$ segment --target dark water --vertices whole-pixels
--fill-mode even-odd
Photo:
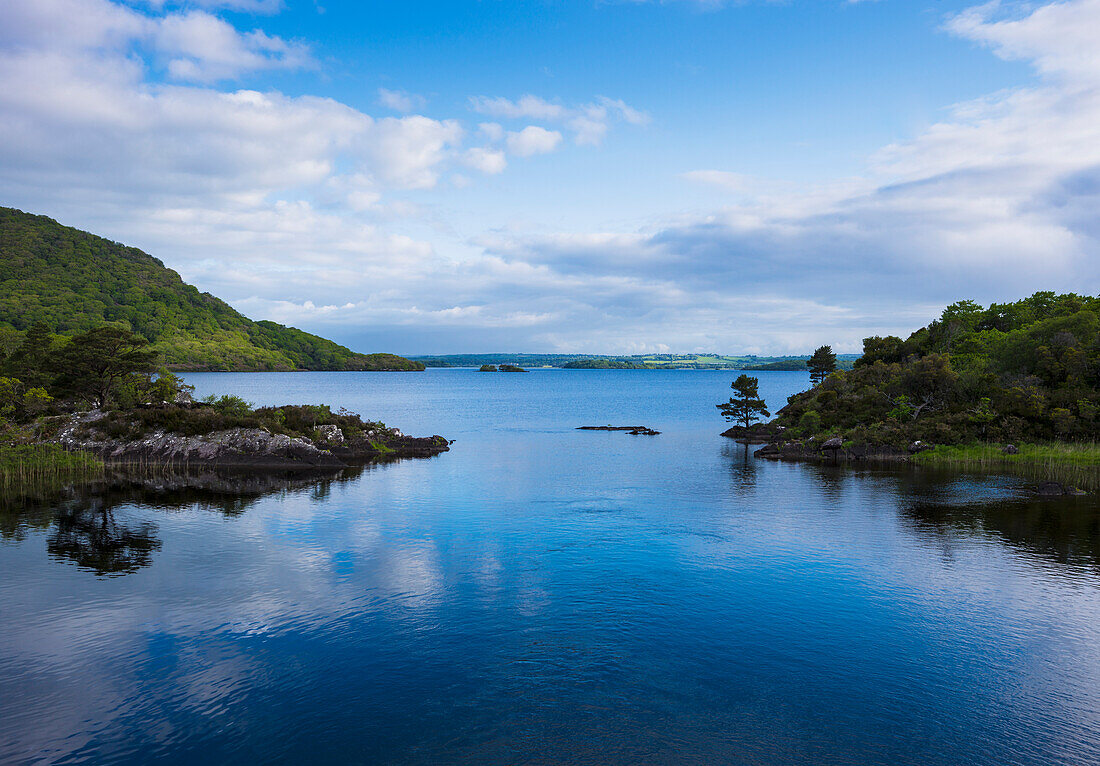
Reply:
[[[894,471],[855,471],[753,461],[744,448],[716,435],[724,428],[712,404],[728,396],[729,374],[708,372],[536,371],[525,376],[436,369],[424,374],[195,375],[199,392],[235,392],[257,403],[329,402],[420,434],[440,433],[457,440],[450,453],[431,460],[401,462],[322,482],[253,481],[241,497],[210,481],[205,489],[130,487],[21,505],[8,501],[0,526],[0,761],[7,763],[315,763],[1100,764],[1100,508],[1095,500],[1034,501],[1019,479]],[[774,408],[806,382],[798,373],[762,374],[762,389]],[[579,424],[646,424],[664,432],[657,438],[571,430]]]

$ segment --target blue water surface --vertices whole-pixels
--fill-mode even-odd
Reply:
[[[5,510],[0,558],[0,759],[5,763],[260,763],[1083,764],[1100,763],[1100,508],[1094,499],[1035,501],[1023,479],[903,470],[859,470],[761,461],[727,438],[714,405],[730,394],[726,372],[534,370],[524,375],[448,369],[414,373],[192,374],[197,393],[235,393],[257,404],[328,402],[419,435],[441,434],[456,441],[445,455],[378,466],[334,480],[296,483],[239,497],[163,487]],[[761,389],[773,411],[809,382],[801,373],[760,373]],[[647,425],[663,432],[655,437],[574,430],[577,425]]]

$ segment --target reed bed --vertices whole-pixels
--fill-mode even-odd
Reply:
[[[914,461],[922,465],[955,467],[971,470],[1014,473],[1044,481],[1052,481],[1091,492],[1100,491],[1100,442],[1050,442],[1017,445],[1018,454],[1003,453],[1003,445],[983,443],[957,446],[940,446],[914,456]]]
[[[105,468],[103,461],[89,452],[77,451],[70,452],[56,445],[46,444],[12,445],[0,446],[0,491],[16,490],[37,485],[79,480],[92,480],[103,475]]]

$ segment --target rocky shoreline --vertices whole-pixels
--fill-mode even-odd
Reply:
[[[442,436],[410,437],[395,428],[382,428],[348,436],[336,425],[319,425],[315,438],[274,433],[262,428],[231,428],[198,435],[185,435],[157,429],[137,439],[114,437],[100,429],[107,414],[98,410],[72,415],[49,441],[69,450],[89,451],[111,465],[140,464],[184,467],[193,466],[264,470],[300,470],[337,469],[394,459],[431,457],[449,450],[450,442]]]
[[[776,430],[763,423],[746,429],[737,425],[721,434],[749,446],[761,445],[752,452],[755,458],[778,461],[811,462],[832,465],[850,464],[859,465],[910,463],[915,455],[933,449],[934,445],[920,441],[913,441],[905,450],[892,445],[844,442],[840,438],[818,439],[812,436],[804,439],[786,439],[780,429]],[[1033,489],[1039,496],[1072,496],[1088,494],[1070,483],[1042,478]],[[1013,444],[1003,445],[1000,451],[1006,456],[1016,455],[1019,450]]]

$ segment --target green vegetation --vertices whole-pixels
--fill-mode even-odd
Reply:
[[[1001,465],[1022,462],[1041,464],[1086,467],[1100,467],[1100,441],[1074,443],[1056,442],[1015,445],[1017,452],[1006,453],[1002,444],[980,443],[952,446],[944,445],[919,453],[914,457],[914,461],[934,465],[967,465],[982,466]]]
[[[1064,485],[1090,491],[1100,490],[1100,442],[1053,442],[1014,445],[1015,451],[1006,452],[1004,445],[987,443],[948,446],[941,445],[913,456],[913,460],[921,465],[954,467],[971,470],[990,471],[1005,471],[1039,477],[1046,480],[1057,481]]]
[[[165,369],[155,378],[156,353],[144,339],[128,330],[110,326],[98,327],[70,338],[50,335],[40,324],[27,333],[22,343],[0,362],[0,422],[26,423],[59,407],[83,404],[99,407],[117,406],[130,407],[145,403],[171,401],[191,388]]]
[[[0,207],[0,354],[18,347],[33,328],[45,328],[47,333],[74,336],[106,325],[130,331],[150,342],[168,368],[178,370],[423,370],[424,365],[390,354],[359,354],[326,339],[268,321],[251,321],[222,301],[183,282],[178,274],[144,252],[62,225],[49,218]]]
[[[813,385],[817,385],[824,381],[824,379],[837,370],[837,359],[830,346],[825,345],[816,349],[813,354],[807,362],[807,366],[810,372],[810,380]]]
[[[734,396],[730,398],[729,402],[716,405],[727,421],[734,421],[740,424],[743,428],[747,428],[762,417],[768,417],[770,414],[766,407],[765,401],[759,397],[757,378],[742,374],[730,385],[734,392]]]
[[[484,364],[479,368],[479,372],[527,372],[527,370],[519,366],[508,364],[495,365],[491,364]]]
[[[102,461],[87,452],[69,452],[56,445],[42,444],[11,444],[0,446],[0,490],[7,491],[14,487],[24,487],[82,479],[88,479],[100,475],[104,468]]]
[[[112,411],[91,426],[98,433],[109,438],[128,441],[139,440],[156,431],[166,432],[189,436],[198,436],[233,428],[251,428],[264,429],[274,434],[317,439],[320,426],[336,425],[344,437],[350,439],[387,429],[384,423],[364,421],[357,414],[342,410],[334,413],[327,405],[295,405],[255,408],[249,403],[235,396],[223,396],[218,398],[208,397],[198,406],[168,406]]]
[[[762,364],[746,365],[740,369],[748,371],[808,371],[807,359],[802,358],[798,358]]]
[[[649,369],[648,366],[640,362],[616,359],[596,358],[571,361],[560,366],[565,369]]]
[[[1021,301],[984,307],[967,300],[946,307],[940,318],[903,339],[894,336],[866,338],[863,355],[852,370],[832,373],[810,391],[792,396],[770,427],[793,437],[838,436],[847,441],[903,447],[916,440],[942,445],[986,443],[1093,442],[1100,430],[1100,298],[1041,292]]]

